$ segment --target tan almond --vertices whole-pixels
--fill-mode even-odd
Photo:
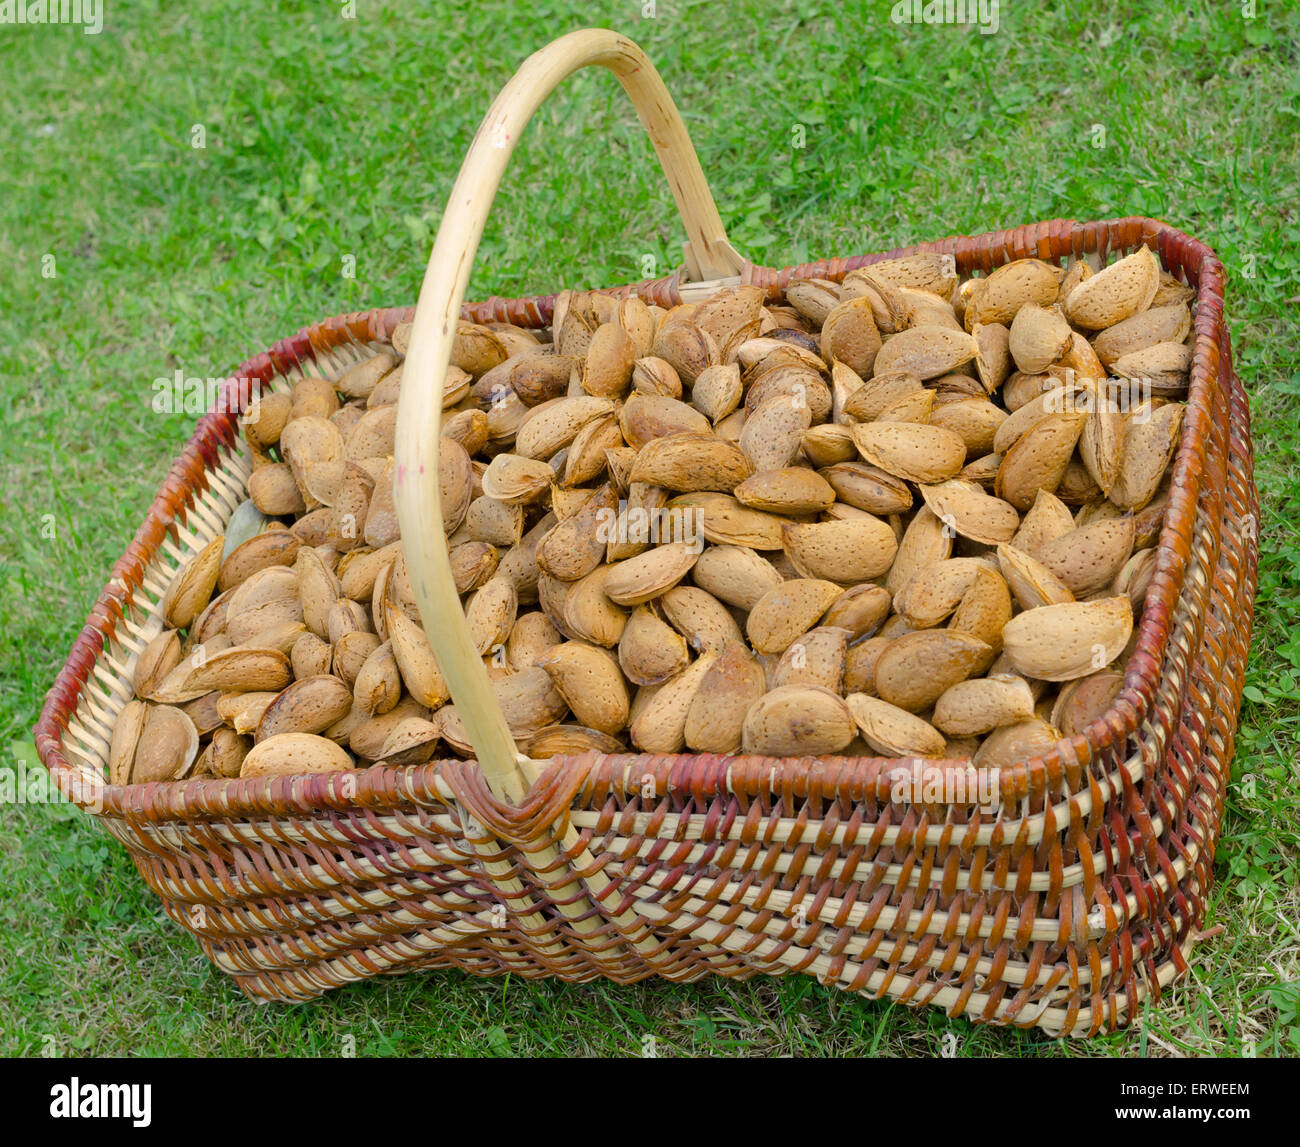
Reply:
[[[558,398],[534,408],[520,426],[516,434],[514,453],[521,457],[533,459],[549,458],[559,450],[571,443],[579,431],[588,423],[613,411],[615,407],[610,399],[588,394]]]
[[[1063,685],[1051,711],[1051,724],[1067,736],[1082,734],[1089,724],[1103,716],[1109,709],[1123,687],[1124,677],[1122,673],[1111,670],[1103,670]]]
[[[557,724],[544,727],[519,744],[520,751],[525,752],[530,758],[544,760],[559,755],[573,755],[589,752],[594,752],[607,754],[625,752],[628,748],[623,741],[603,733],[574,724]]]
[[[343,681],[331,675],[322,675],[295,681],[283,690],[265,710],[258,724],[255,740],[259,743],[273,736],[288,733],[321,733],[345,715],[352,704],[352,693]]]
[[[848,631],[835,626],[823,625],[810,630],[795,640],[782,654],[772,677],[772,688],[800,685],[817,685],[838,694],[842,687],[847,651]]]
[[[411,620],[404,612],[388,604],[385,614],[392,650],[404,683],[411,696],[420,704],[434,710],[449,699],[450,691],[422,626]]]
[[[244,778],[266,777],[346,771],[355,767],[352,757],[343,749],[332,741],[317,735],[298,732],[289,732],[270,737],[254,746],[244,758],[239,775]]]
[[[540,568],[552,576],[565,581],[575,581],[587,575],[604,560],[611,527],[617,517],[618,497],[611,483],[604,483],[577,513],[559,523],[538,545],[535,557]]]
[[[914,714],[889,703],[861,692],[854,692],[847,696],[846,703],[863,738],[870,748],[881,755],[892,757],[919,757],[940,758],[944,756],[946,745],[944,736],[930,724]]]
[[[821,473],[839,500],[849,505],[876,515],[886,515],[905,512],[912,508],[913,500],[911,490],[906,481],[875,466],[855,461],[846,461],[824,468]]]
[[[715,424],[738,408],[743,396],[740,366],[734,362],[708,366],[697,378],[691,393],[691,404]]]
[[[975,362],[979,379],[986,394],[995,394],[1006,380],[1012,369],[1012,361],[1010,349],[1010,332],[1008,326],[1000,322],[974,323],[971,332],[976,341],[977,347]]]
[[[863,378],[870,374],[883,344],[874,320],[870,302],[862,297],[838,302],[827,315],[821,331],[821,348],[828,365],[841,361]]]
[[[1014,765],[1036,757],[1042,757],[1050,753],[1060,738],[1057,730],[1050,724],[1034,716],[1024,721],[999,727],[987,736],[972,759],[972,764],[977,768],[989,768],[1008,769]]]
[[[878,418],[882,411],[902,399],[922,392],[924,388],[920,376],[910,370],[903,369],[884,372],[879,371],[871,378],[850,390],[843,403],[842,412],[845,421],[871,422]]]
[[[679,585],[663,594],[660,604],[664,617],[686,640],[689,646],[697,651],[710,650],[719,651],[731,642],[742,640],[740,630],[730,611],[716,598],[701,588]]]
[[[769,756],[797,756],[814,757],[841,752],[851,742],[856,731],[856,724],[845,700],[828,689],[813,685],[790,685],[776,688],[765,694],[751,706],[744,721],[742,743],[745,753]]]
[[[837,598],[823,616],[823,622],[825,626],[843,629],[851,641],[875,632],[886,619],[892,606],[891,595],[883,586],[869,583],[848,588]]]
[[[732,494],[744,505],[768,512],[793,515],[817,513],[826,509],[836,500],[836,492],[824,477],[805,467],[788,467],[750,476],[736,486]]]
[[[853,441],[850,429],[847,425],[826,424],[811,427],[804,434],[802,440],[803,454],[814,467],[822,467],[850,461],[857,458],[857,451]]]
[[[136,784],[162,782],[184,779],[192,769],[199,754],[199,734],[192,721],[181,709],[168,705],[156,705],[148,707],[135,749],[129,783]]]
[[[846,585],[870,580],[883,574],[890,568],[897,552],[897,539],[887,523],[868,515],[841,521],[785,525],[783,532],[786,552],[797,570],[805,578],[836,582]]]
[[[604,591],[610,574],[615,567],[602,565],[581,580],[570,584],[562,606],[562,619],[565,627],[572,636],[609,648],[618,643],[628,619],[628,612],[613,602]]]
[[[1142,350],[1161,342],[1183,343],[1191,329],[1191,313],[1185,302],[1166,306],[1151,305],[1151,308],[1100,331],[1093,341],[1093,348],[1102,364],[1108,368],[1122,357],[1133,352]]]
[[[1093,601],[1047,605],[1026,611],[1011,620],[1004,629],[1004,651],[1015,669],[1026,676],[1049,681],[1068,681],[1107,667],[1122,651],[1132,630],[1132,609],[1127,597],[1112,597]]]
[[[964,442],[956,433],[947,428],[913,423],[870,423],[852,427],[854,442],[865,461],[898,478],[919,483],[934,484],[955,477],[965,462],[966,451]]]
[[[333,657],[333,650],[330,644],[310,631],[305,631],[296,638],[289,654],[292,669],[295,679],[330,673]]]
[[[635,685],[644,686],[660,684],[682,671],[689,663],[690,657],[686,640],[679,632],[655,613],[651,607],[643,605],[633,610],[618,641],[618,660],[623,672]]]
[[[683,732],[684,744],[694,752],[729,754],[740,749],[746,715],[765,691],[764,674],[751,652],[738,640],[725,646],[704,674],[688,708]]]
[[[637,358],[637,347],[632,338],[618,323],[602,323],[593,335],[584,360],[581,386],[587,395],[609,399],[620,398],[630,386],[633,368]]]
[[[1135,524],[1130,516],[1093,522],[1043,544],[1038,551],[1038,558],[1076,598],[1084,598],[1108,587],[1112,584],[1132,552]]]
[[[709,434],[712,428],[708,418],[688,404],[667,396],[634,394],[627,399],[619,413],[619,422],[623,437],[629,446],[639,450],[656,438],[683,432]]]
[[[1018,527],[1020,519],[1015,507],[999,498],[990,496],[976,484],[958,479],[953,479],[935,486],[921,485],[920,491],[926,504],[938,519],[958,534],[984,544],[993,545],[1010,540]]]
[[[413,718],[430,719],[430,711],[410,696],[403,696],[396,706],[386,713],[371,717],[358,720],[345,733],[341,726],[351,722],[351,716],[325,732],[332,741],[345,736],[347,745],[358,757],[368,760],[376,760],[381,756],[384,745],[392,734],[405,721]]]
[[[875,696],[874,668],[880,654],[894,639],[878,634],[851,644],[847,650],[843,683],[844,694],[863,693],[871,696]]]
[[[752,647],[759,653],[782,653],[798,637],[813,627],[840,594],[841,588],[831,581],[796,577],[766,592],[755,604],[748,617],[746,629]]]
[[[379,758],[387,765],[400,767],[421,764],[433,759],[441,733],[441,725],[415,716],[404,720],[390,733],[381,746]]]
[[[954,532],[936,517],[928,507],[922,505],[907,527],[899,543],[895,558],[886,578],[885,586],[892,596],[898,594],[918,571],[936,562],[944,560],[951,556]]]
[[[667,509],[681,511],[694,524],[698,526],[706,541],[720,545],[734,545],[759,550],[779,550],[782,545],[782,528],[787,518],[746,507],[732,496],[716,492],[701,492],[677,496],[668,503]]]
[[[646,753],[679,753],[685,742],[685,726],[692,703],[707,674],[718,658],[717,652],[705,651],[695,662],[661,685],[648,687],[654,690],[632,718],[628,733],[634,745]]]
[[[507,504],[520,505],[537,501],[549,488],[556,474],[546,462],[509,453],[502,453],[493,458],[482,478],[483,494]]]
[[[1034,718],[1034,699],[1026,680],[1013,674],[959,682],[944,692],[935,703],[933,721],[934,726],[949,736],[983,735],[999,727]]]
[[[1043,544],[1072,531],[1076,526],[1068,506],[1053,494],[1047,491],[1040,490],[1030,508],[1025,514],[1017,531],[1011,540],[1012,545],[1031,556],[1035,555]]]
[[[1073,325],[1089,330],[1098,330],[1115,325],[1132,317],[1150,306],[1159,285],[1160,263],[1151,250],[1144,246],[1080,283],[1064,301],[1065,315]]]
[[[985,279],[979,280],[965,309],[964,324],[969,331],[978,323],[998,323],[1010,325],[1021,307],[1030,302],[1047,307],[1055,301],[1064,270],[1038,259],[1019,259],[998,267]]]
[[[1067,603],[1074,600],[1073,594],[1048,568],[1029,554],[1012,545],[999,545],[997,552],[1002,573],[1013,595],[1024,610],[1032,610],[1042,606]]]
[[[930,424],[951,430],[961,438],[966,447],[966,457],[973,460],[993,451],[995,438],[999,428],[1008,417],[1007,412],[986,399],[976,398],[967,398],[960,401],[947,402],[934,408],[929,417]]]
[[[1140,510],[1152,500],[1178,446],[1185,408],[1183,404],[1170,404],[1153,410],[1144,405],[1128,415],[1126,420],[1119,473],[1109,494],[1110,500],[1123,509]]]
[[[1010,326],[1008,347],[1017,368],[1027,374],[1041,373],[1062,356],[1070,346],[1072,333],[1064,318],[1056,310],[1048,310],[1030,301],[1020,308]]]
[[[978,352],[978,346],[972,335],[942,326],[930,324],[910,328],[895,335],[886,342],[875,358],[874,366],[877,374],[901,370],[912,372],[924,380],[950,373],[956,368],[974,360]]]
[[[713,545],[703,551],[692,570],[692,576],[695,584],[723,602],[746,611],[751,610],[763,594],[781,584],[783,579],[773,565],[754,550],[743,546]]]
[[[297,536],[284,529],[274,529],[256,535],[232,550],[221,564],[216,587],[223,592],[241,583],[258,570],[273,565],[293,565],[301,542]]]
[[[1004,577],[990,565],[984,564],[976,571],[975,578],[962,597],[948,624],[948,629],[969,634],[984,642],[997,653],[1002,650],[1002,630],[1013,614],[1010,590]]]
[[[208,603],[218,582],[225,535],[218,535],[209,542],[174,574],[161,604],[162,615],[172,629],[187,629]]]
[[[773,397],[748,414],[739,439],[739,449],[749,461],[754,473],[778,469],[788,466],[801,446],[803,436],[812,424],[812,414],[807,403],[796,397]]]
[[[656,547],[613,567],[604,584],[604,593],[616,604],[626,606],[638,605],[664,594],[689,573],[699,555],[699,550],[683,542],[673,542]]]
[[[977,558],[959,557],[934,562],[918,570],[893,599],[894,608],[913,629],[932,628],[942,624],[957,608],[984,563]]]
[[[578,642],[565,642],[555,646],[538,660],[537,664],[549,675],[564,700],[582,725],[615,736],[625,727],[629,709],[629,696],[618,662],[613,655],[603,648]]]
[[[1022,512],[1028,510],[1039,490],[1054,491],[1059,484],[1072,455],[1087,416],[1082,413],[1067,413],[1047,414],[1036,422],[1003,457],[998,472],[995,487],[995,494]]]
[[[111,735],[108,760],[110,784],[123,785],[131,783],[131,774],[138,744],[151,708],[141,700],[130,700],[123,708],[119,714]]]
[[[1124,414],[1099,402],[1097,408],[1089,415],[1081,434],[1078,445],[1080,457],[1088,473],[1104,494],[1108,495],[1118,479],[1122,459],[1125,424]]]
[[[132,683],[135,694],[139,697],[148,699],[181,661],[182,655],[180,637],[174,629],[164,629],[151,640],[140,653],[132,674]]]
[[[966,633],[945,629],[927,629],[899,636],[882,653],[875,664],[875,688],[883,700],[913,712],[919,712],[932,706],[942,693],[956,683],[986,669],[994,657],[993,650],[984,642]]]
[[[643,447],[634,461],[629,478],[629,482],[643,482],[679,492],[715,491],[730,492],[753,472],[753,466],[741,449],[713,435],[683,432],[656,438]]]
[[[288,657],[277,650],[239,647],[231,647],[208,656],[200,662],[187,661],[178,666],[178,671],[184,671],[184,685],[187,690],[205,692],[215,689],[256,691],[263,690],[280,690],[289,684],[291,670]]]

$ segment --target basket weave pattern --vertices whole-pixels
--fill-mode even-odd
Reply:
[[[917,251],[951,252],[962,275],[1029,255],[1054,261],[1152,246],[1167,269],[1199,290],[1188,406],[1157,563],[1122,693],[1106,716],[1044,757],[1001,772],[1002,807],[995,817],[970,806],[891,801],[888,760],[633,755],[561,757],[535,769],[527,799],[515,807],[496,800],[475,763],[456,760],[346,774],[112,787],[102,781],[113,723],[128,699],[135,657],[162,626],[159,603],[177,566],[219,532],[245,493],[250,466],[233,413],[205,415],[111,579],[49,695],[35,734],[40,755],[57,782],[125,845],[170,917],[194,934],[209,957],[255,1000],[304,1000],[348,982],[421,968],[624,981],[799,973],[872,997],[941,1006],[951,1015],[1078,1036],[1120,1026],[1183,971],[1205,912],[1252,623],[1258,513],[1245,395],[1233,371],[1223,312],[1223,268],[1207,247],[1157,220],[1133,218],[1085,224],[1065,220],[780,270],[748,266],[744,275],[779,301],[792,278],[839,278],[860,265]],[[275,390],[292,384],[307,365],[331,378],[376,351],[411,309],[384,309],[332,318],[276,345],[235,372]],[[554,295],[467,305],[466,318],[538,327],[550,322]],[[677,276],[615,289],[669,306],[680,298]]]

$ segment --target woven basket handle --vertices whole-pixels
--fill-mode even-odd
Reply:
[[[593,63],[611,69],[629,95],[656,149],[689,236],[686,252],[687,271],[693,278],[723,278],[740,274],[741,261],[729,244],[685,126],[660,76],[638,46],[608,30],[586,30],[568,34],[531,56],[499,94],[479,128],[460,171],[441,222],[418,299],[400,393],[395,448],[395,501],[411,584],[427,634],[489,786],[497,797],[516,804],[528,790],[519,754],[490,687],[488,674],[471,640],[453,581],[442,524],[438,481],[439,441],[443,383],[474,259],[488,213],[513,148],[540,103],[566,76]]]

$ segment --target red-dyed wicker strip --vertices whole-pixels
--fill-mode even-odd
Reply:
[[[40,756],[64,791],[94,809],[162,899],[166,910],[253,999],[300,1000],[363,977],[437,967],[580,980],[804,972],[852,991],[938,1007],[979,1020],[1081,1035],[1117,1026],[1182,972],[1205,909],[1252,623],[1258,512],[1245,396],[1233,371],[1223,312],[1223,268],[1206,246],[1157,220],[1130,218],[1083,224],[1065,220],[777,270],[748,265],[744,276],[779,301],[793,278],[841,278],[856,267],[920,250],[952,253],[962,274],[1030,255],[1053,260],[1152,246],[1169,271],[1198,287],[1196,342],[1187,412],[1158,559],[1124,689],[1110,712],[1086,731],[1001,775],[1004,812],[994,820],[964,806],[893,803],[883,759],[798,760],[641,755],[561,757],[550,763],[517,809],[495,800],[474,762],[444,761],[409,769],[373,768],[358,774],[86,789],[86,769],[69,761],[64,742],[97,665],[150,601],[138,596],[160,552],[236,441],[237,415],[213,412],[202,419],[88,620],[48,697],[35,733]],[[334,317],[281,342],[235,372],[264,386],[276,375],[329,355],[368,353],[414,311],[391,308]],[[550,322],[555,295],[467,304],[465,318],[538,327]],[[670,306],[681,298],[677,275],[609,290]],[[557,908],[570,903],[595,931],[579,931]],[[568,826],[578,829],[579,848],[564,849]]]

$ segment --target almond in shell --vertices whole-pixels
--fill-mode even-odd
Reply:
[[[846,701],[851,714],[866,743],[874,751],[888,757],[919,757],[940,758],[944,756],[946,745],[944,736],[930,724],[914,714],[882,700],[859,692],[848,694]]]
[[[845,700],[830,690],[814,685],[790,685],[776,688],[765,694],[751,706],[744,721],[742,742],[745,753],[769,756],[819,756],[837,753],[848,747],[856,732],[856,724]]]
[[[1135,524],[1130,516],[1093,522],[1043,544],[1038,551],[1038,558],[1076,598],[1084,598],[1108,587],[1112,584],[1132,552]]]
[[[945,691],[934,704],[933,724],[948,736],[983,735],[999,727],[1034,718],[1034,698],[1028,684],[1023,678],[1011,674],[960,682]]]
[[[993,545],[1010,540],[1018,527],[1020,519],[1015,507],[999,498],[990,496],[977,484],[959,479],[953,479],[937,485],[921,485],[920,491],[927,506],[935,516],[947,526],[962,536],[987,545]]]
[[[685,742],[685,726],[692,703],[706,675],[718,658],[718,653],[706,651],[696,661],[661,685],[649,687],[654,690],[631,714],[630,735],[633,744],[643,751],[651,753],[679,753]]]
[[[1068,681],[1105,668],[1123,651],[1132,630],[1132,610],[1128,597],[1111,597],[1092,601],[1047,605],[1026,611],[1011,620],[1004,629],[1004,653],[1016,671],[1026,676],[1048,681]]]
[[[928,324],[909,328],[895,335],[881,348],[874,361],[876,373],[903,370],[914,373],[923,380],[937,377],[950,373],[956,368],[974,360],[978,352],[978,346],[974,337],[964,332],[933,324]]]
[[[1038,420],[1003,456],[998,472],[995,487],[996,495],[1022,512],[1029,509],[1039,490],[1054,491],[1060,483],[1088,415],[1081,413],[1062,412],[1048,415]]]
[[[770,562],[748,547],[727,545],[716,545],[705,548],[691,571],[695,584],[727,604],[749,611],[766,592],[780,585],[784,579]]]
[[[948,629],[927,629],[899,636],[882,653],[875,664],[875,688],[882,699],[908,711],[919,712],[932,706],[941,694],[953,685],[986,669],[993,660],[994,652],[986,643],[968,634]]]
[[[751,646],[759,653],[782,653],[794,640],[814,626],[841,593],[841,588],[831,581],[807,578],[797,578],[785,582],[764,594],[749,613],[746,627]]]
[[[725,646],[703,676],[688,709],[683,732],[685,745],[695,752],[729,754],[740,749],[746,715],[765,691],[764,673],[750,651],[738,640]]]
[[[1009,335],[1009,349],[1018,369],[1027,374],[1041,373],[1065,354],[1071,342],[1072,333],[1064,318],[1055,310],[1049,310],[1031,302],[1021,307],[1011,324]]]
[[[1099,330],[1113,326],[1147,309],[1151,304],[1159,284],[1160,268],[1157,256],[1144,246],[1080,283],[1064,301],[1065,316],[1074,326],[1089,330]]]
[[[352,757],[338,745],[327,738],[308,733],[290,732],[269,737],[253,747],[243,759],[239,776],[247,778],[323,773],[351,770],[355,766]]]
[[[682,671],[690,663],[690,656],[685,638],[648,606],[642,605],[633,610],[618,641],[618,661],[625,675],[636,685],[645,686],[660,684]]]
[[[321,675],[296,681],[283,690],[265,710],[257,726],[256,741],[261,742],[273,736],[286,733],[321,733],[346,714],[352,703],[352,693],[342,681],[332,675]]]
[[[897,422],[861,424],[852,428],[855,445],[865,461],[898,478],[924,484],[935,484],[955,477],[965,463],[966,447],[960,436],[946,427]]]
[[[741,449],[712,434],[683,432],[656,438],[641,449],[633,464],[629,479],[631,483],[642,482],[680,492],[715,491],[730,492],[753,472],[754,467]],[[791,452],[799,446],[797,438]]]
[[[209,602],[218,582],[225,535],[217,535],[176,572],[164,596],[161,607],[164,620],[172,629],[188,629],[194,620]]]
[[[600,647],[578,642],[565,642],[555,646],[536,662],[550,677],[562,697],[582,725],[612,735],[619,734],[626,724],[629,708],[629,696],[618,662],[610,652]]]
[[[1185,409],[1182,404],[1169,404],[1153,410],[1144,404],[1127,417],[1118,476],[1109,493],[1110,500],[1123,509],[1140,510],[1152,500],[1177,448]]]
[[[784,528],[784,548],[796,570],[805,578],[836,582],[846,585],[868,581],[885,573],[893,563],[898,547],[893,530],[880,519],[865,514],[845,520],[802,524],[787,524]]]
[[[826,510],[836,499],[836,493],[824,477],[805,467],[788,467],[750,476],[735,487],[733,494],[742,504],[758,510],[789,515],[811,514]]]

